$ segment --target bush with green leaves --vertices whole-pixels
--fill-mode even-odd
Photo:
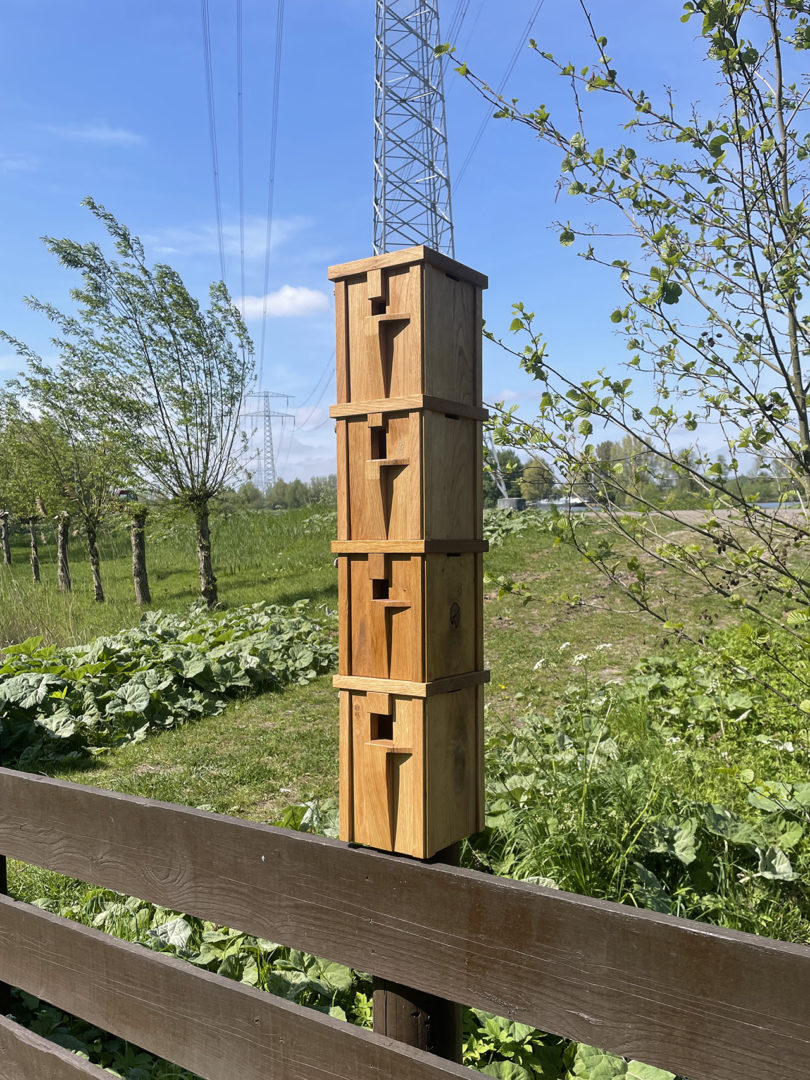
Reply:
[[[523,533],[531,529],[538,529],[548,532],[552,531],[553,516],[551,512],[532,509],[520,511],[509,509],[486,509],[483,515],[483,536],[493,546],[497,546],[508,536]]]
[[[0,729],[4,762],[30,768],[53,758],[76,757],[143,738],[152,731],[171,728],[200,716],[221,712],[230,698],[279,688],[290,683],[305,683],[332,669],[338,659],[334,627],[315,617],[307,600],[288,607],[259,603],[215,614],[198,604],[187,614],[145,613],[138,626],[76,648],[43,647],[38,637],[0,651]]]

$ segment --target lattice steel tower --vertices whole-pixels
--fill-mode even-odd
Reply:
[[[259,490],[266,491],[275,485],[277,479],[272,431],[272,418],[284,418],[295,419],[292,414],[272,410],[270,406],[270,398],[284,398],[287,405],[289,404],[289,395],[265,391],[256,391],[245,395],[240,412],[241,420],[256,419],[261,422],[261,445],[256,453],[257,467],[256,479]],[[250,402],[256,402],[255,407],[250,407]],[[245,431],[249,438],[252,433]]]
[[[454,247],[443,80],[443,60],[432,53],[439,40],[438,0],[376,0],[374,215],[374,252],[378,254],[422,243],[453,257]]]

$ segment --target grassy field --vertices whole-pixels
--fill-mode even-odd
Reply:
[[[40,544],[41,584],[33,585],[25,536],[14,537],[12,567],[0,566],[0,647],[40,634],[46,643],[77,644],[137,623],[141,613],[134,601],[128,533],[123,527],[107,533],[101,539],[102,576],[107,600],[103,605],[94,603],[89,568],[80,536],[71,543],[72,594],[61,594],[56,587],[55,543],[52,534],[44,533]],[[221,603],[230,607],[263,600],[286,605],[304,596],[333,607],[337,604],[336,579],[327,539],[336,531],[334,511],[312,508],[282,513],[246,512],[214,516],[211,525],[214,568],[220,583]],[[193,529],[189,519],[153,516],[147,523],[147,556],[153,607],[168,611],[183,611],[200,597]]]

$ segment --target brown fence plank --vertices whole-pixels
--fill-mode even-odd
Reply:
[[[63,1048],[0,1015],[0,1080],[110,1080],[110,1073],[101,1069]]]
[[[323,1080],[326,1076],[342,1080],[473,1080],[472,1071],[333,1018],[200,969],[182,961],[115,938],[7,898],[0,898],[0,971],[8,982],[210,1080]]]
[[[337,960],[386,979],[506,1016],[701,1080],[731,1080],[763,1070],[784,1080],[806,1080],[810,1055],[810,949],[470,872],[353,849],[337,842],[144,800],[0,770],[0,852]]]

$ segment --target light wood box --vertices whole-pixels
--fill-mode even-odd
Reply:
[[[453,413],[425,410],[368,413],[337,420],[338,470],[338,541],[359,541],[482,538],[482,435],[479,421]]]
[[[426,247],[420,246],[332,267],[328,277],[335,282],[336,319],[337,401],[357,403],[419,395],[480,407],[482,399],[481,351],[482,339],[482,289],[487,287],[486,277]]]
[[[389,693],[346,691],[340,693],[341,735],[341,839],[425,859],[461,838],[482,829],[484,824],[483,759],[483,685],[425,698],[415,698]]]
[[[450,676],[480,670],[483,666],[482,622],[483,616],[481,553],[459,553],[418,555],[374,553],[345,555],[338,558],[339,613],[339,674],[426,683]]]

